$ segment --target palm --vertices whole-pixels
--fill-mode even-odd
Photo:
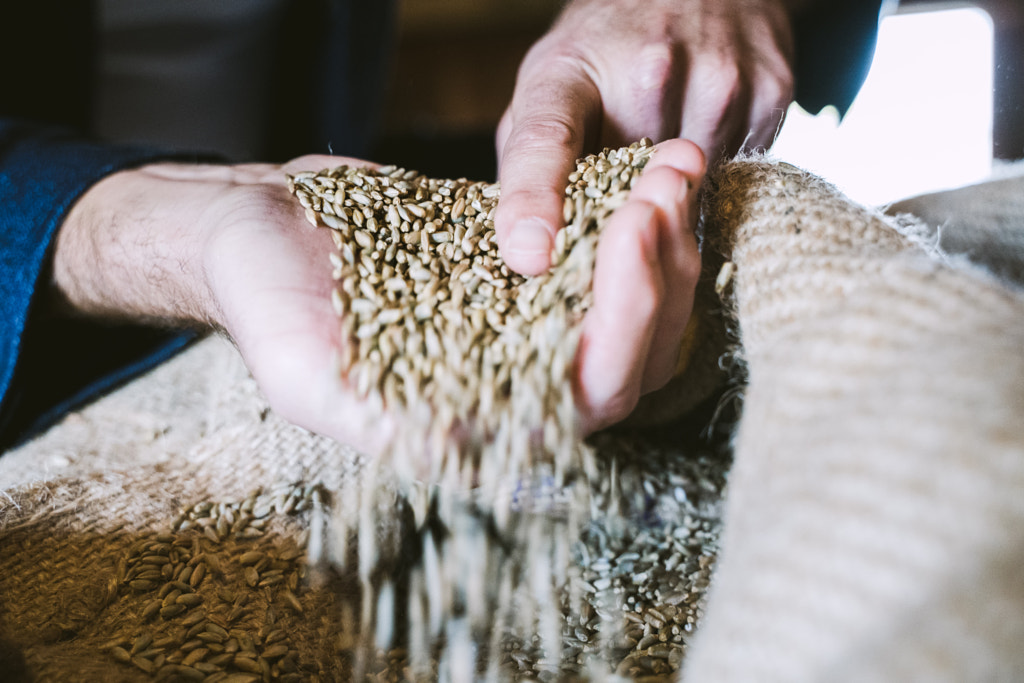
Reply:
[[[254,173],[253,183],[236,186],[209,250],[206,267],[224,326],[234,340],[255,377],[277,412],[298,425],[342,440],[366,452],[378,452],[383,445],[387,429],[381,423],[371,424],[369,407],[336,372],[336,354],[343,343],[341,327],[331,305],[331,268],[327,255],[333,248],[328,232],[312,228],[303,216],[301,207],[286,193],[283,169],[267,166],[265,174]],[[289,167],[315,168],[357,161],[331,157],[307,158],[294,161]]]

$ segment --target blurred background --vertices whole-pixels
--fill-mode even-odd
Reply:
[[[400,4],[398,45],[377,148],[368,158],[385,163],[397,163],[439,177],[466,177],[483,180],[495,177],[494,130],[512,93],[517,68],[528,49],[550,26],[562,3],[546,0],[403,0]]]
[[[933,0],[903,0],[886,6],[874,62],[860,95],[841,122],[834,108],[808,114],[796,106],[790,109],[773,152],[779,157],[828,178],[853,198],[869,204],[884,204],[913,194],[969,184],[1003,171],[1006,164],[1024,157],[1024,4],[1018,0],[937,1]],[[370,158],[409,166],[437,176],[494,177],[493,131],[512,91],[516,68],[529,46],[550,25],[559,3],[541,0],[405,0],[401,8],[399,45],[378,144]]]

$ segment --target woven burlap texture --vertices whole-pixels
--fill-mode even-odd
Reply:
[[[915,245],[930,234],[923,226],[893,222],[849,202],[828,184],[786,165],[749,160],[726,165],[717,175],[708,223],[716,247],[735,261],[735,303],[749,379],[730,478],[722,549],[704,620],[683,672],[685,681],[1007,681],[1024,679],[1024,505],[1024,296],[966,261]],[[1020,251],[1003,258],[1022,263]]]
[[[971,186],[913,197],[893,204],[886,212],[893,215],[910,214],[923,222],[929,237],[947,256],[960,256],[986,268],[996,275],[1012,283],[1024,286],[1024,210],[1024,166],[1014,164],[1004,171],[1008,176]]]
[[[725,542],[707,610],[684,671],[686,681],[1015,680],[1024,677],[1024,586],[1019,573],[1024,547],[1024,297],[986,274],[919,245],[896,230],[907,225],[855,205],[818,178],[784,165],[753,157],[725,165],[714,175],[705,208],[707,279],[725,257],[737,265],[727,302],[738,320],[749,381],[727,499]],[[166,531],[185,505],[242,500],[250,491],[301,482],[336,490],[360,474],[360,458],[351,450],[284,423],[269,408],[229,342],[213,337],[0,459],[0,664],[32,681],[148,680],[146,675],[98,650],[114,629],[134,628],[139,616],[109,594],[117,561],[138,538]],[[292,644],[329,673],[336,615],[331,590],[310,588],[301,594],[305,614],[287,616]],[[306,522],[302,516],[276,521],[269,535],[299,534]],[[710,352],[700,364],[718,364]]]
[[[138,539],[169,532],[182,507],[206,501],[214,503],[240,501],[256,488],[268,490],[295,482],[314,482],[335,489],[360,471],[360,457],[351,449],[289,425],[272,413],[230,343],[217,337],[208,339],[148,375],[65,420],[38,439],[3,457],[0,478],[0,648],[8,673],[24,668],[27,680],[84,681],[148,680],[137,668],[116,663],[98,648],[116,632],[141,633],[150,627],[138,616],[139,600],[120,600],[108,594],[117,563]],[[290,642],[308,658],[329,663],[322,653],[334,651],[332,592],[327,590],[304,592],[305,614],[301,617],[282,611],[282,622],[292,635]],[[302,532],[303,520],[276,520],[268,530],[268,538],[287,538]]]

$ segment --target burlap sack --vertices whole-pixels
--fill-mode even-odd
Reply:
[[[851,204],[825,183],[784,165],[749,159],[725,166],[717,175],[708,221],[711,237],[735,261],[735,304],[750,377],[729,486],[722,552],[706,614],[683,677],[687,681],[1007,681],[1024,679],[1024,428],[1024,295],[966,261],[917,246],[935,232],[905,219],[898,223]],[[998,228],[1003,246],[1020,243],[1024,230],[1017,194],[1004,208],[974,212],[978,232],[959,231],[977,245],[972,254],[992,253],[990,235]],[[1024,263],[1024,251],[997,251],[1001,273]],[[1015,219],[993,226],[986,217],[1015,214]],[[992,197],[992,186],[972,191]]]
[[[36,440],[0,459],[0,662],[6,680],[99,681],[145,681],[153,678],[133,663],[122,663],[112,656],[112,645],[128,650],[137,639],[153,635],[152,647],[171,653],[185,641],[182,616],[145,618],[145,609],[158,593],[132,591],[118,567],[140,541],[152,541],[162,534],[188,539],[174,528],[183,511],[198,503],[236,503],[261,488],[269,498],[297,483],[337,493],[359,484],[364,464],[355,452],[285,423],[271,413],[232,345],[216,336],[202,342],[149,375],[69,418]],[[605,461],[615,459],[624,506],[633,505],[650,517],[611,540],[603,530],[588,527],[589,552],[596,558],[608,550],[633,555],[628,564],[653,575],[644,585],[628,585],[635,591],[656,589],[676,606],[670,608],[689,637],[717,547],[718,505],[727,459],[709,454],[706,446],[673,434],[622,434],[601,439],[597,446]],[[358,610],[360,587],[351,569],[325,584],[308,574],[295,592],[303,608],[298,612],[280,594],[246,585],[241,556],[248,552],[294,547],[295,540],[318,526],[318,518],[308,509],[271,516],[266,535],[215,543],[201,535],[203,551],[221,553],[221,572],[210,571],[198,591],[216,624],[264,633],[277,628],[287,633],[286,645],[298,653],[300,681],[352,681],[352,609]],[[638,657],[623,660],[622,671],[670,672],[678,665],[685,648],[660,644],[664,651],[652,661]],[[666,537],[688,551],[686,562],[654,579]],[[216,604],[223,589],[247,595],[246,612],[236,625],[228,623],[228,606]],[[385,668],[381,663],[362,662],[371,673]],[[268,608],[277,614],[267,627]],[[395,507],[396,525],[405,512]]]
[[[706,205],[707,277],[712,282],[724,257],[737,265],[731,286],[750,378],[728,497],[726,544],[705,619],[693,648],[654,646],[629,661],[647,667],[660,647],[672,668],[688,652],[685,680],[976,680],[1021,678],[1020,640],[1024,632],[1024,589],[1019,580],[1024,502],[1024,373],[1022,295],[961,264],[950,265],[902,236],[878,214],[854,206],[821,181],[786,166],[752,158],[727,165],[715,177]],[[361,461],[351,450],[287,425],[271,412],[230,344],[213,337],[133,384],[67,419],[42,437],[0,459],[0,668],[7,680],[146,681],[148,673],[111,657],[111,634],[141,634],[180,627],[142,614],[153,595],[127,589],[122,563],[142,541],[157,543],[195,503],[238,503],[260,488],[262,501],[279,501],[261,535],[202,545],[237,560],[248,550],[287,547],[317,524],[315,508],[294,505],[296,490],[338,491],[360,477]],[[276,587],[248,588],[241,563],[229,561],[199,589],[211,605],[225,588],[248,598],[238,623],[266,635],[275,627],[302,665],[295,680],[349,680],[349,663],[341,657],[348,583],[303,580],[296,607]],[[678,505],[658,507],[661,540],[700,517],[706,532],[692,566],[709,569],[716,549],[718,486],[728,461],[704,458],[698,473],[681,457],[694,451],[669,430],[667,458],[640,435],[623,436],[614,446],[624,462],[647,463],[646,481],[686,471]],[[661,572],[652,594],[681,597],[671,582],[688,578],[686,601],[697,606],[706,576],[689,566]],[[720,346],[698,363],[705,372],[717,369]],[[657,549],[655,533],[643,541]]]
[[[183,508],[200,502],[240,502],[255,489],[284,490],[291,484],[317,482],[333,488],[359,471],[360,459],[351,449],[288,425],[270,411],[232,346],[221,338],[209,338],[159,369],[81,412],[72,414],[45,435],[0,459],[0,646],[4,680],[105,681],[149,680],[139,668],[116,663],[101,645],[120,632],[139,635],[160,630],[141,615],[143,599],[117,583],[118,565],[136,542],[169,532]],[[288,644],[323,667],[330,681],[332,659],[322,654],[336,649],[338,613],[332,607],[334,590],[309,588],[301,594],[302,613],[278,606],[278,626],[289,632]],[[308,527],[308,516],[273,515],[265,536],[233,544],[227,553],[282,544]],[[246,588],[238,567],[229,566],[207,583],[238,590]],[[266,606],[273,604],[268,591],[252,591],[247,620],[264,620]]]
[[[983,267],[1009,283],[1024,286],[1024,219],[1024,167],[1013,165],[1004,172],[1009,176],[971,186],[914,197],[893,204],[886,211],[891,215],[909,214],[923,222],[927,239],[939,248],[946,257],[959,257]]]

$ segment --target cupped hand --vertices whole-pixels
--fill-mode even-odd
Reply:
[[[575,399],[585,434],[622,420],[632,411],[641,395],[662,387],[670,380],[679,361],[680,346],[691,312],[701,261],[694,230],[699,188],[705,169],[705,159],[699,147],[685,140],[670,140],[659,144],[626,202],[612,216],[600,236],[595,265],[592,308],[586,314],[576,360]]]
[[[205,258],[208,282],[217,308],[217,319],[239,349],[253,375],[277,413],[289,421],[316,432],[334,437],[368,454],[380,453],[391,439],[393,423],[370,399],[359,399],[352,383],[342,376],[337,358],[346,343],[340,321],[330,302],[334,286],[328,254],[335,250],[328,230],[315,228],[304,219],[302,206],[285,189],[285,174],[343,165],[373,166],[366,162],[339,157],[309,156],[296,159],[283,166],[251,167],[244,183],[235,186],[235,198],[225,198],[225,212],[217,216]]]
[[[371,413],[332,367],[334,355],[345,342],[329,299],[332,286],[324,255],[333,248],[327,231],[308,227],[297,200],[266,189],[281,186],[284,171],[312,170],[353,161],[327,157],[304,157],[286,165],[252,173],[254,184],[239,184],[237,200],[225,200],[226,213],[213,215],[218,230],[207,251],[207,277],[219,309],[216,315],[240,349],[258,382],[279,413],[294,422],[377,453],[389,437],[390,424],[366,420]],[[575,395],[583,426],[587,433],[622,419],[631,411],[640,395],[665,385],[677,365],[680,342],[690,315],[700,262],[695,235],[696,199],[706,164],[700,148],[684,140],[670,140],[659,145],[626,202],[610,219],[599,244],[595,269],[594,304],[586,316],[576,364]]]
[[[327,254],[334,249],[328,231],[309,226],[299,203],[286,191],[285,173],[363,162],[338,157],[312,156],[279,165],[204,166],[157,164],[110,175],[87,192],[69,215],[58,237],[54,258],[54,277],[61,300],[81,314],[218,326],[230,335],[276,412],[295,424],[341,440],[369,454],[381,452],[393,437],[394,423],[361,398],[338,371],[336,357],[346,343],[331,303],[333,283]],[[703,155],[693,144],[676,139],[660,145],[625,205],[610,220],[598,249],[593,306],[586,316],[576,367],[576,398],[587,432],[624,417],[641,393],[663,384],[671,375],[700,265],[692,229],[696,193],[703,171]]]
[[[87,192],[73,209],[59,233],[54,258],[54,275],[61,300],[80,314],[149,320],[164,324],[214,326],[227,331],[275,411],[293,423],[340,440],[370,454],[380,452],[390,438],[392,423],[355,395],[354,389],[340,376],[336,358],[345,341],[331,302],[332,278],[328,254],[334,250],[328,231],[315,229],[305,219],[302,208],[286,188],[285,173],[366,162],[338,157],[308,156],[283,165],[249,164],[230,166],[155,164],[110,175]]]
[[[562,191],[575,159],[596,148],[621,146],[646,136],[657,142],[678,136],[695,142],[710,161],[737,151],[743,144],[750,148],[770,143],[792,96],[790,0],[651,0],[636,4],[613,0],[572,0],[552,28],[529,52],[520,68],[513,97],[499,127],[497,137],[502,195],[495,220],[501,254],[511,268],[528,275],[547,270],[555,232],[561,227]]]

